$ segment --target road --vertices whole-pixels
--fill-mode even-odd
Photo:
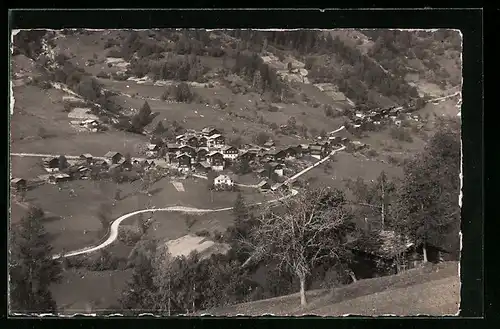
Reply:
[[[173,212],[194,213],[198,214],[220,212],[232,210],[233,207],[220,208],[216,209],[204,209],[180,206],[173,206],[164,208],[139,210],[123,215],[112,222],[109,235],[106,240],[98,245],[89,247],[66,253],[64,255],[58,254],[52,256],[53,259],[58,259],[62,257],[70,257],[94,252],[102,249],[110,245],[118,238],[119,226],[125,220],[133,216],[144,213],[165,212]],[[251,204],[250,206],[254,206],[269,203],[275,203],[298,194],[298,190],[292,190],[290,194],[273,200]]]

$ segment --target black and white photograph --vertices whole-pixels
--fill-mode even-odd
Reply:
[[[8,314],[13,315],[55,314],[61,316],[84,314],[101,316],[150,314],[156,316],[292,316],[313,315],[331,317],[350,315],[373,316],[458,316],[461,302],[460,291],[462,155],[461,141],[462,67],[462,32],[457,29],[183,29],[13,29],[10,38],[10,212],[8,238]]]

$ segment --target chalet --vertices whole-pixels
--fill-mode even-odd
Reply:
[[[174,154],[179,151],[179,150],[181,146],[179,144],[173,143],[167,143],[166,148],[167,146],[167,152],[170,154]]]
[[[198,146],[198,138],[196,136],[192,135],[193,136],[188,136],[184,139],[184,143],[187,145],[192,146],[190,147],[197,148]]]
[[[196,151],[196,162],[202,162],[207,160],[207,158],[208,150],[205,148],[198,148]]]
[[[288,158],[297,158],[298,154],[297,149],[296,147],[291,146],[283,150],[285,153],[285,157]]]
[[[219,164],[224,164],[224,158],[221,152],[214,151],[207,154],[207,161],[212,165],[216,164],[221,165]]]
[[[225,165],[225,161],[222,154],[219,152],[212,152],[208,154],[207,155],[207,161],[211,166],[211,168],[215,171],[220,171],[224,170]]]
[[[273,141],[270,141],[266,142],[263,146],[266,148],[270,148],[275,147],[275,143]]]
[[[257,151],[249,150],[244,150],[239,156],[240,159],[244,159],[248,161],[253,161],[256,157],[258,152]]]
[[[345,143],[349,142],[349,138],[347,137],[342,137],[340,141],[343,143]]]
[[[131,170],[133,166],[131,160],[124,158],[122,159],[120,159],[117,164],[118,165],[123,169],[126,170]]]
[[[180,154],[186,153],[187,154],[191,156],[191,157],[195,156],[196,152],[196,150],[190,146],[186,145],[184,145],[179,148],[177,153]]]
[[[198,162],[195,167],[196,170],[202,173],[204,173],[206,174],[211,171],[211,166],[208,162],[204,161],[200,162]]]
[[[27,184],[27,182],[25,179],[21,178],[14,178],[12,179],[11,180],[11,185],[14,189],[18,190],[22,190],[26,188]]]
[[[190,169],[191,168],[192,160],[191,156],[185,153],[181,154],[176,157],[176,161],[178,164],[179,168],[188,169]]]
[[[238,149],[232,146],[226,146],[221,149],[224,158],[227,159],[233,160],[237,158],[239,154],[239,153]]]
[[[284,167],[285,166],[279,163],[277,163],[271,162],[267,164],[267,165],[271,172],[275,173],[279,176],[283,176]]]
[[[261,181],[261,182],[257,184],[257,186],[260,190],[265,191],[270,189],[270,185],[268,181],[266,180],[265,180]]]
[[[175,137],[176,143],[182,143],[184,141],[185,137],[185,136],[183,133],[182,135],[178,135]]]
[[[71,179],[70,175],[63,173],[58,173],[60,174],[50,175],[49,178],[49,182],[53,184],[57,183],[66,182],[70,180]]]
[[[300,146],[302,154],[305,155],[310,154],[310,146],[307,144],[301,144]]]
[[[160,146],[157,144],[148,144],[147,147],[146,155],[151,158],[159,156],[158,155],[160,150]]]
[[[197,141],[198,147],[207,147],[207,141],[208,141],[207,137],[203,136],[200,136],[198,139],[198,143]]]
[[[92,164],[93,162],[93,156],[91,154],[87,153],[85,154],[80,155],[80,159],[85,161],[88,164]]]
[[[311,145],[310,148],[310,154],[315,157],[318,158],[319,158],[323,157],[324,153],[324,150],[322,146],[318,145]]]
[[[232,178],[227,175],[218,175],[214,180],[214,185],[215,187],[219,187],[232,188],[234,184],[234,182]]]
[[[225,143],[225,139],[222,135],[218,134],[215,134],[207,138],[207,147],[212,148],[221,148],[223,147]]]
[[[110,164],[117,164],[123,157],[123,155],[117,152],[111,151],[110,151],[105,154],[105,158],[107,159]]]
[[[59,167],[59,158],[55,157],[53,158],[46,158],[43,160],[44,164],[45,167],[51,169],[58,169]]]
[[[202,134],[208,137],[210,137],[214,135],[219,134],[220,136],[221,132],[218,129],[209,127],[207,127],[202,129]]]
[[[269,153],[271,157],[274,161],[283,161],[287,156],[287,151],[283,150],[273,150],[269,152]]]

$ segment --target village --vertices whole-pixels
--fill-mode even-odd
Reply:
[[[211,175],[215,190],[232,190],[238,183],[238,174],[251,174],[258,181],[250,185],[264,192],[286,188],[291,181],[287,181],[288,177],[326,157],[335,149],[347,144],[347,149],[352,151],[360,148],[356,141],[350,142],[347,137],[330,136],[324,140],[319,139],[312,143],[280,147],[270,140],[262,146],[248,144],[238,148],[226,144],[226,140],[220,129],[207,127],[199,131],[191,130],[183,134],[176,136],[174,140],[151,138],[155,143],[145,145],[144,158],[138,158],[111,150],[103,156],[94,156],[88,153],[78,155],[64,155],[42,158],[42,166],[47,173],[30,182],[20,177],[11,178],[11,185],[18,190],[28,185],[44,183],[57,184],[70,180],[107,179],[120,176],[122,180],[132,180],[139,179],[140,175],[133,175],[129,173],[141,174],[154,169],[167,169],[169,173],[186,178],[191,175],[207,179]]]

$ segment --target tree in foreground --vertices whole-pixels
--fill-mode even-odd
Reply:
[[[281,204],[280,209],[272,211],[268,210],[256,219],[257,224],[252,230],[250,238],[244,242],[252,248],[254,259],[270,258],[278,263],[278,270],[284,269],[297,276],[300,283],[301,306],[307,304],[305,292],[306,288],[306,279],[314,267],[327,260],[331,262],[342,262],[349,254],[347,246],[350,234],[353,230],[350,211],[346,203],[343,193],[338,190],[319,189],[315,190],[307,190],[294,198],[285,199]]]
[[[156,256],[157,244],[154,240],[147,241],[145,240],[140,240],[130,255],[129,262],[133,267],[133,272],[132,277],[124,291],[120,300],[121,304],[124,309],[138,311],[146,311],[150,312],[154,310],[155,305],[154,300],[154,296],[156,292],[154,281],[155,269],[154,264]]]
[[[460,141],[459,128],[452,122],[448,124],[441,124],[438,131],[431,139],[423,152],[407,163],[404,169],[405,173],[405,178],[399,190],[395,210],[397,220],[396,224],[399,231],[409,236],[414,242],[423,246],[424,263],[428,261],[426,246],[429,244],[456,252],[459,248],[458,233],[460,226],[460,209],[459,205],[460,181]]]
[[[11,311],[44,313],[43,312],[56,312],[56,304],[52,297],[50,290],[51,283],[59,282],[61,273],[61,266],[58,261],[52,259],[52,248],[49,242],[49,237],[43,226],[44,212],[39,208],[31,208],[26,216],[21,219],[20,223],[12,227],[11,234],[12,238],[10,248],[9,266],[10,294],[10,307]]]

